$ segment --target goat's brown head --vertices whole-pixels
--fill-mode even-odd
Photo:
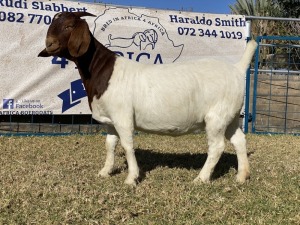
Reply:
[[[89,28],[87,22],[80,17],[87,16],[93,16],[95,15],[85,12],[61,12],[63,13],[58,13],[53,17],[53,21],[49,27],[46,38],[46,48],[40,52],[38,56],[43,57],[56,56],[63,57],[71,59],[76,58],[84,54],[88,49],[91,39]]]

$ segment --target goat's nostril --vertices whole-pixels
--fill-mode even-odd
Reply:
[[[52,46],[54,44],[51,42],[46,42],[46,47],[48,48]]]
[[[48,37],[47,37],[45,42],[46,46],[47,53],[48,52],[53,52],[51,53],[58,51],[59,49],[59,41],[57,39],[50,36]]]
[[[52,46],[58,44],[58,41],[54,38],[50,36],[46,38],[46,46],[47,48],[54,47]]]

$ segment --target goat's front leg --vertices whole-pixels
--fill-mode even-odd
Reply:
[[[100,171],[98,175],[102,177],[108,177],[112,173],[114,164],[115,154],[114,152],[117,144],[118,142],[118,136],[116,131],[114,127],[108,127],[107,130],[106,144],[105,142],[107,154],[105,164],[103,168]]]
[[[129,128],[120,127],[116,127],[116,129],[119,135],[122,147],[123,147],[126,153],[126,158],[128,165],[128,175],[125,181],[125,184],[130,184],[128,185],[136,186],[136,183],[139,176],[139,169],[137,163],[133,146],[133,129]]]

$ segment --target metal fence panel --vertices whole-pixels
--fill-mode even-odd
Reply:
[[[263,36],[256,38],[259,45],[255,57],[254,72],[253,79],[248,80],[253,84],[252,103],[252,127],[251,131],[254,133],[272,133],[295,134],[300,134],[300,59],[300,37]]]
[[[53,135],[76,134],[87,134],[98,133],[103,126],[96,121],[92,119],[91,115],[44,115],[40,116],[36,115],[27,115],[29,116],[22,115],[18,116],[14,115],[9,115],[3,116],[3,114],[0,118],[0,135],[4,136],[17,135]]]

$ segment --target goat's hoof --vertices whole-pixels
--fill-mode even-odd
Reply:
[[[205,183],[206,184],[210,183],[210,179],[201,179],[200,177],[196,177],[193,181],[194,184],[198,184]]]
[[[241,184],[245,183],[247,179],[248,181],[250,178],[250,174],[248,173],[238,173],[236,177],[236,181]]]
[[[210,183],[210,174],[206,173],[205,174],[202,170],[199,175],[195,178],[193,182],[196,183]]]
[[[193,181],[193,184],[201,184],[202,183],[201,179],[197,178],[196,177]]]
[[[127,177],[124,183],[130,186],[135,187],[137,186],[137,180],[133,178]]]
[[[98,176],[99,177],[104,177],[105,178],[106,177],[110,177],[111,171],[109,170],[103,169],[99,171]]]

